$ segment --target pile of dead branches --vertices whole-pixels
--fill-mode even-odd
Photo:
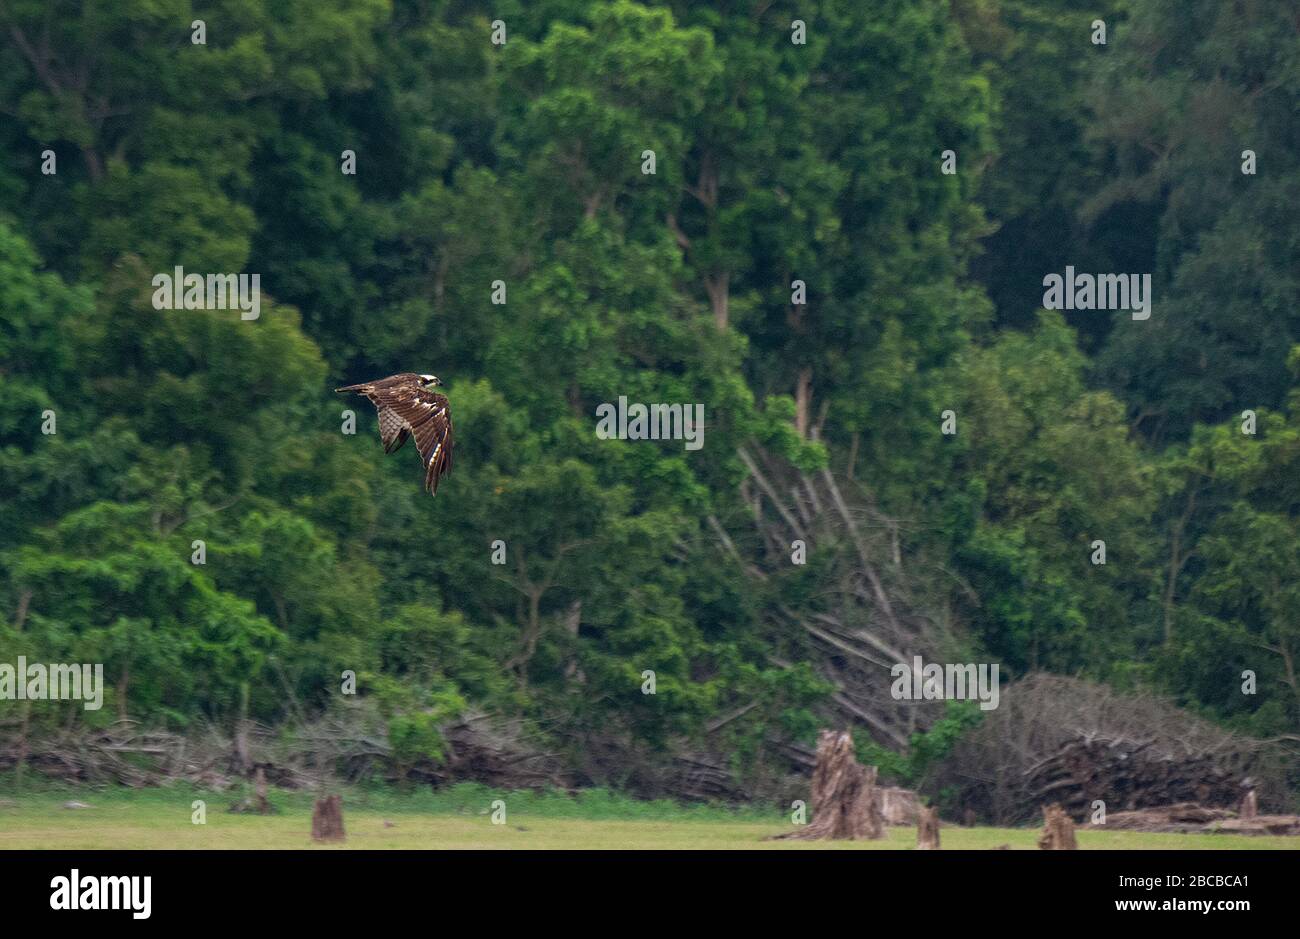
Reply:
[[[1087,817],[1096,801],[1123,809],[1184,801],[1223,806],[1237,804],[1245,790],[1246,775],[1239,759],[1214,749],[1173,752],[1153,735],[1140,739],[1102,735],[1079,737],[1025,770],[1025,786],[1032,798],[1040,802],[1057,801],[1073,818]]]
[[[787,666],[793,661],[812,661],[818,674],[835,687],[822,716],[829,724],[858,726],[877,742],[895,749],[905,750],[913,733],[924,729],[945,712],[941,702],[894,699],[890,692],[895,664],[911,664],[915,655],[931,660],[951,644],[947,630],[925,612],[929,605],[917,596],[926,591],[922,563],[905,568],[907,548],[899,522],[880,511],[866,486],[837,479],[829,469],[809,474],[767,455],[742,449],[738,454],[748,473],[740,488],[743,501],[749,505],[749,519],[708,517],[709,527],[719,544],[760,587],[776,584],[796,569],[792,556],[796,543],[802,544],[803,558],[816,560],[818,575],[816,597],[796,604],[775,600],[766,610],[775,640],[769,658],[774,665]]]
[[[66,782],[96,784],[112,783],[134,787],[156,786],[172,781],[186,781],[205,788],[221,790],[230,786],[230,740],[210,730],[187,737],[170,732],[145,728],[133,721],[121,720],[104,729],[58,729],[28,738],[21,749],[16,745],[0,748],[0,771],[12,771],[22,757],[25,771]]]
[[[407,778],[439,785],[457,782],[476,782],[496,788],[523,789],[549,786],[567,788],[571,781],[563,773],[556,755],[539,748],[525,721],[498,719],[478,711],[470,711],[445,730],[446,752],[443,761],[423,761],[409,770]]]
[[[676,798],[691,801],[705,801],[738,803],[749,801],[749,795],[722,758],[696,752],[687,752],[676,756],[666,784],[667,793]]]
[[[1104,802],[1108,813],[1187,801],[1222,807],[1235,807],[1249,787],[1257,787],[1261,801],[1280,801],[1284,793],[1280,754],[1272,744],[1237,735],[1192,716],[1152,694],[1120,694],[1100,684],[1040,673],[1008,686],[1002,693],[1000,705],[956,745],[931,784],[954,791],[957,804],[988,823],[1013,824],[1030,820],[1044,802],[1059,802],[1072,818],[1089,819],[1096,801]]]
[[[261,774],[269,784],[281,788],[316,788],[336,782],[350,783],[377,776],[389,779],[398,777],[433,783],[471,781],[502,788],[525,788],[545,785],[566,786],[553,756],[537,749],[519,722],[495,720],[480,712],[468,713],[445,729],[447,748],[444,760],[426,759],[409,768],[396,768],[381,718],[368,703],[358,702],[356,706],[336,709],[311,720],[278,730],[250,721],[241,722],[231,734],[211,725],[192,730],[188,735],[144,727],[130,719],[117,722],[105,729],[59,729],[31,735],[23,742],[0,742],[0,772],[13,770],[21,757],[26,772],[70,783],[113,784],[147,788],[182,781],[219,792]]]

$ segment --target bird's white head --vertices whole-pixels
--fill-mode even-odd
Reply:
[[[436,376],[429,374],[421,374],[420,377],[423,387],[428,388],[439,386],[442,384],[441,380]]]

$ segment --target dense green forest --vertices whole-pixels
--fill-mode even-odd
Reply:
[[[12,766],[42,739],[130,721],[180,734],[331,727],[339,740],[382,735],[388,779],[447,764],[453,728],[472,718],[500,722],[572,782],[671,793],[685,758],[726,770],[719,792],[761,792],[826,725],[852,726],[864,756],[911,784],[982,716],[978,709],[891,699],[889,665],[913,660],[999,663],[1005,684],[1045,671],[1123,692],[1151,693],[1252,739],[1300,739],[1300,83],[1295,7],[1271,0],[814,0],[762,2],[283,0],[8,0],[0,5],[0,661],[103,662],[106,703],[0,701],[0,738]],[[455,416],[455,469],[430,499],[412,446],[386,458],[369,404],[332,389],[405,370],[439,375]],[[596,408],[620,400],[704,405],[704,445],[598,437]],[[1044,309],[1044,277],[1066,271],[1151,274],[1153,311]],[[260,317],[225,309],[155,309],[153,278],[175,270],[260,275]]]

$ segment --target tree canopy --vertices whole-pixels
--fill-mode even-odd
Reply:
[[[180,730],[254,720],[276,727],[348,710],[344,672],[383,721],[398,772],[446,758],[446,728],[471,711],[519,719],[585,781],[666,791],[673,755],[710,752],[741,779],[762,781],[828,721],[846,724],[914,776],[976,718],[938,706],[904,709],[878,689],[895,655],[998,662],[1010,678],[1041,670],[1163,692],[1190,709],[1258,737],[1300,734],[1300,252],[1293,212],[1300,196],[1300,50],[1286,5],[1176,0],[891,0],[783,5],[579,0],[496,4],[366,0],[86,3],[14,0],[0,8],[0,661],[103,662],[108,688],[102,713],[65,702],[32,703],[21,732],[128,717]],[[456,425],[455,471],[430,500],[409,449],[384,457],[369,406],[332,388],[401,371],[434,372],[446,383]],[[1065,269],[1153,275],[1154,313],[1042,310],[1042,277]],[[260,317],[229,309],[155,309],[151,279],[176,270],[260,275]],[[705,444],[598,437],[596,408],[621,400],[703,406]]]

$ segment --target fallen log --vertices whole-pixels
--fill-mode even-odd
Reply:
[[[1198,805],[1192,802],[1170,805],[1110,814],[1104,823],[1085,826],[1092,829],[1104,829],[1167,833],[1228,833],[1261,836],[1284,835],[1300,835],[1300,815],[1256,815],[1249,817],[1237,817],[1233,810]]]
[[[1203,830],[1207,824],[1232,818],[1234,813],[1230,809],[1213,808],[1187,802],[1162,806],[1154,806],[1137,810],[1109,813],[1103,823],[1086,826],[1097,829],[1128,830],[1150,832],[1182,832]]]
[[[1263,836],[1300,836],[1300,815],[1257,815],[1251,818],[1229,819],[1206,826],[1203,830],[1209,833],[1224,833]]]

